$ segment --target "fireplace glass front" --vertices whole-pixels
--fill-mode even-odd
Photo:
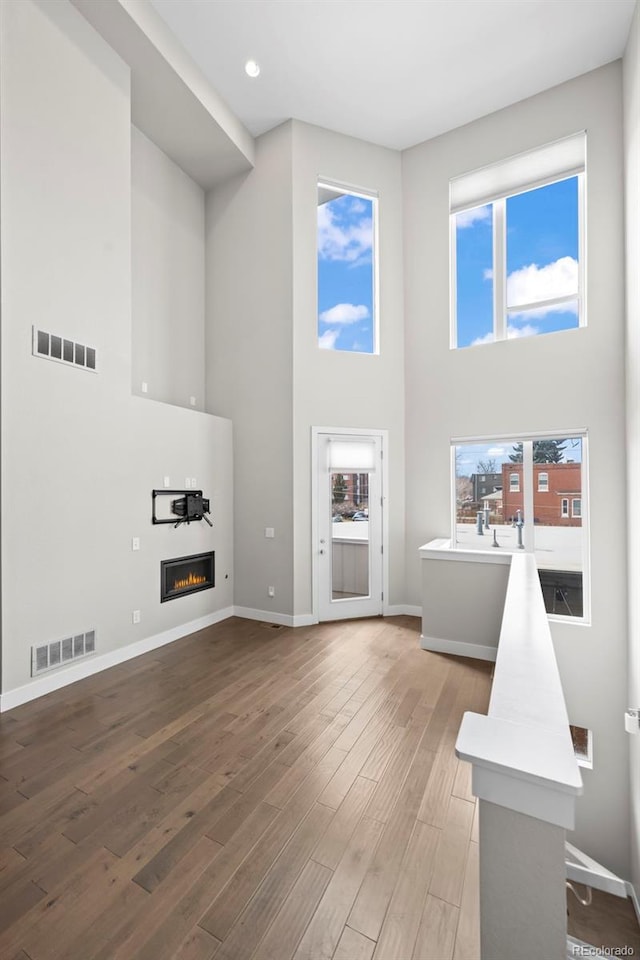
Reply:
[[[214,573],[214,551],[207,553],[161,561],[161,603],[166,601],[197,592],[213,588],[215,584]]]

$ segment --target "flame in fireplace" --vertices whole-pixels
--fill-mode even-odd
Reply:
[[[207,578],[202,575],[197,575],[190,572],[186,578],[179,579],[174,581],[173,589],[176,590],[184,589],[190,587],[199,585],[207,582]]]

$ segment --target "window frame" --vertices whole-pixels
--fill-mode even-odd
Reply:
[[[499,445],[523,443],[522,476],[523,480],[522,487],[524,515],[534,517],[534,478],[533,445],[537,440],[580,438],[582,442],[581,475],[581,498],[581,524],[583,535],[581,561],[583,612],[581,617],[568,617],[560,614],[546,613],[550,621],[589,626],[591,622],[590,509],[589,482],[589,432],[585,427],[562,430],[553,430],[507,434],[454,437],[450,439],[451,484],[450,489],[451,521],[451,549],[458,549],[456,538],[457,509],[456,488],[456,448],[468,444],[477,445],[482,444]],[[525,523],[522,529],[524,551],[535,555],[535,523]],[[490,549],[472,550],[462,547],[469,559],[484,562],[485,555],[490,553]],[[505,551],[513,554],[517,551]]]
[[[569,498],[563,497],[561,500],[561,510],[560,519],[568,519],[570,515],[569,512]]]
[[[537,492],[542,493],[549,493],[549,473],[542,471],[538,471],[538,477]],[[544,487],[542,482],[542,478],[544,478]]]
[[[318,206],[318,191],[322,188],[372,202],[372,319],[373,351],[357,351],[340,349],[321,351],[327,353],[351,354],[355,356],[379,356],[381,352],[380,299],[379,217],[379,192],[344,182],[321,176],[316,177],[316,218]],[[318,344],[319,336],[319,327],[318,304],[319,300],[318,239],[317,218],[316,220],[315,246],[316,300],[316,314],[315,343],[316,349],[320,349]]]
[[[509,474],[509,493],[520,493],[520,474],[516,472]]]
[[[569,174],[563,174],[542,183],[531,182],[529,185],[491,200],[493,240],[492,267],[493,277],[493,339],[475,347],[509,340],[507,333],[509,312],[521,313],[531,309],[574,302],[578,302],[578,322],[577,329],[587,326],[586,281],[586,170]],[[578,195],[578,287],[576,295],[569,295],[529,304],[519,304],[510,311],[507,305],[507,227],[506,204],[509,198],[537,189],[577,177]],[[450,350],[466,349],[473,344],[462,347],[458,345],[457,314],[457,238],[456,217],[461,213],[478,208],[479,204],[475,203],[465,208],[457,209],[449,214],[450,308]],[[548,331],[556,333],[569,331]],[[541,333],[535,336],[542,336],[547,334]]]
[[[571,505],[571,518],[578,518],[582,521],[582,498],[581,497],[577,498],[572,498]],[[576,513],[575,506],[576,503],[580,505]]]

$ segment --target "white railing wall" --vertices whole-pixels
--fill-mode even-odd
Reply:
[[[575,802],[583,787],[572,745],[565,703],[534,557],[530,553],[511,557],[488,716],[465,713],[456,744],[456,755],[472,764],[473,794],[479,798],[481,960],[564,960],[566,956],[565,831],[574,827]],[[430,556],[441,564],[445,545],[439,540],[432,554],[429,544],[422,548],[424,583],[428,592]],[[454,563],[449,574],[455,580]]]

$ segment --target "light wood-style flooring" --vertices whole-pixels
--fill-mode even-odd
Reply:
[[[486,710],[491,665],[419,651],[417,619],[402,617],[338,623],[294,630],[235,618],[0,716],[0,957],[10,960],[208,960],[371,960],[476,960],[478,956],[476,809],[467,766],[455,759],[454,742],[464,709]]]

